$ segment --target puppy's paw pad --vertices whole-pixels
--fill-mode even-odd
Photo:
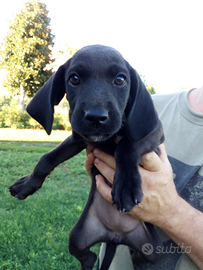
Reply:
[[[25,176],[27,177],[24,177],[15,182],[10,188],[9,186],[9,191],[13,197],[23,200],[27,198],[27,196],[31,195],[42,186],[37,183],[29,176]]]
[[[142,189],[138,192],[131,188],[130,190],[126,189],[126,187],[121,188],[123,189],[119,189],[113,188],[112,191],[112,195],[113,203],[117,205],[117,207],[118,211],[123,212],[128,212],[132,211],[132,209],[142,201],[143,197]]]

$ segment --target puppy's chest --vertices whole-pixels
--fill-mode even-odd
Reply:
[[[115,138],[112,138],[108,140],[103,142],[89,142],[85,141],[85,142],[87,145],[91,145],[96,148],[97,148],[106,153],[111,155],[115,155],[114,154],[116,148],[116,144],[117,145],[114,139]]]
[[[94,147],[99,149],[104,152],[113,156],[117,146],[116,140],[117,138],[121,138],[125,136],[127,136],[125,131],[122,127],[122,129],[120,129],[118,133],[114,135],[109,139],[105,141],[99,142],[91,142],[84,140],[87,146],[88,145],[92,145]]]

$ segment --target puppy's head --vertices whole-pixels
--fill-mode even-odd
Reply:
[[[113,48],[96,45],[98,46],[89,46],[82,49],[73,56],[65,73],[67,99],[68,99],[70,106],[70,120],[73,130],[89,141],[104,141],[119,131],[121,127],[125,109],[127,104],[130,90],[130,74],[127,63],[120,54]]]
[[[148,116],[148,108],[153,109],[153,105],[149,94],[136,71],[132,68],[119,52],[110,47],[98,45],[91,45],[83,48],[75,53],[73,57],[64,64],[58,70],[38,92],[27,107],[28,113],[40,123],[50,135],[53,121],[54,105],[57,105],[66,93],[70,108],[69,116],[73,131],[79,134],[89,141],[104,141],[114,135],[121,129],[124,119],[127,119],[126,130],[132,140],[137,140],[149,133],[151,126],[145,131],[142,127]],[[137,120],[136,114],[144,120]],[[133,135],[136,131],[139,135]],[[141,109],[145,107],[145,112]]]

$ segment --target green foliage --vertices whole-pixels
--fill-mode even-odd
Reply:
[[[43,127],[29,115],[26,111],[24,112],[21,111],[21,106],[20,106],[18,101],[12,99],[5,104],[1,106],[0,107],[0,128],[12,128],[23,129],[21,128],[43,129]],[[61,112],[56,112],[54,115],[53,129],[55,129],[71,131],[71,126],[68,120],[68,113],[66,109],[65,111],[61,110]]]
[[[15,127],[20,120],[20,109],[15,100],[13,100],[9,103],[11,104],[7,104],[7,103],[0,107],[0,127]]]
[[[55,113],[54,116],[53,129],[65,130],[70,131],[71,131],[71,127],[70,123],[67,119],[67,115],[64,113],[57,112],[59,113]]]
[[[50,20],[45,4],[40,3],[38,0],[31,0],[30,2],[26,3],[24,9],[20,13],[15,15],[14,19],[9,24],[9,31],[1,46],[0,52],[2,60],[1,59],[0,67],[6,69],[6,74],[4,78],[4,86],[9,90],[16,94],[20,94],[20,86],[23,86],[24,90],[29,97],[33,96],[36,92],[52,74],[52,72],[45,70],[46,65],[51,63],[55,60],[50,59],[51,48],[49,47],[53,45],[53,39],[54,37],[51,33],[51,29],[49,28]]]
[[[156,94],[156,91],[152,84],[150,85],[146,84],[146,80],[144,75],[142,74],[140,74],[140,76],[147,89],[150,93],[152,96],[152,94]]]
[[[151,95],[154,94],[156,94],[156,90],[155,89],[152,85],[148,86],[150,85],[146,85],[147,90],[149,91]]]

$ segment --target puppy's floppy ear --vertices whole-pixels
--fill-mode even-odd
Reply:
[[[127,115],[127,133],[130,139],[137,142],[143,138],[153,130],[155,129],[158,124],[159,120],[157,113],[154,107],[153,102],[149,93],[137,72],[131,66],[130,68],[131,80],[131,84],[130,95],[126,113]]]
[[[29,114],[44,127],[48,135],[51,133],[53,121],[54,107],[54,105],[58,105],[60,101],[61,101],[65,94],[65,67],[68,63],[68,60],[64,65],[60,66],[58,70],[56,72],[45,84],[36,94],[28,105],[26,109]]]

